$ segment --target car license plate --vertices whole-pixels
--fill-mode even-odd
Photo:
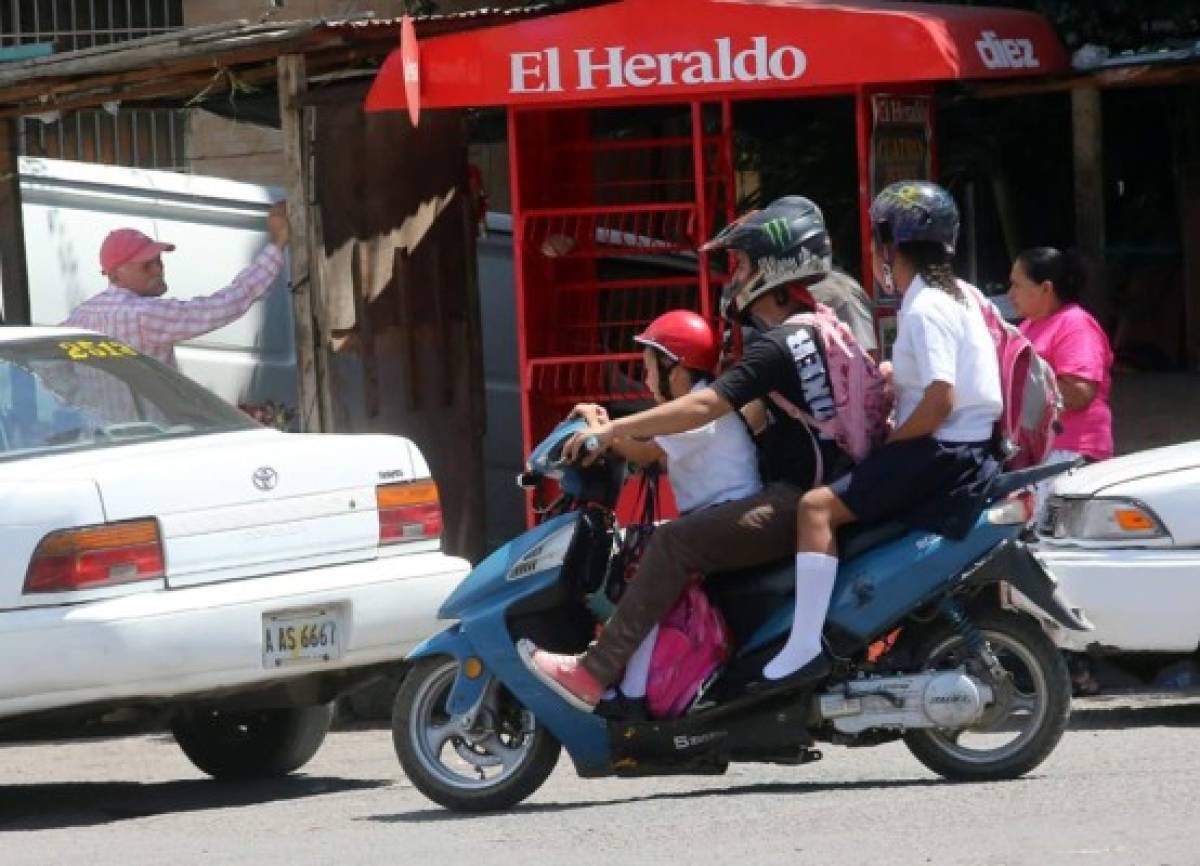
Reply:
[[[272,668],[298,662],[328,662],[341,656],[341,612],[335,607],[285,611],[263,614],[263,667]]]

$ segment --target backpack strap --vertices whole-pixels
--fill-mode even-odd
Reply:
[[[827,429],[828,423],[819,421],[811,414],[803,410],[778,391],[772,391],[769,395],[770,400],[781,410],[794,420],[799,422],[808,437],[814,456],[814,475],[812,487],[823,485],[825,473],[824,456],[820,441],[813,429],[820,431],[823,436],[834,438],[832,430]],[[818,321],[818,317],[827,317],[840,322],[830,308],[818,303],[814,312],[796,314],[788,318],[783,324],[796,327],[807,327],[816,332],[819,348],[824,351],[821,325]],[[826,375],[830,374],[827,368]]]
[[[816,335],[818,348],[824,355],[822,360],[826,367],[826,375],[829,380],[831,400],[835,398],[832,387],[832,372],[829,365],[828,349],[823,338],[828,331],[833,331],[832,336],[838,337],[837,327],[841,322],[830,308],[818,303],[814,312],[796,314],[785,320],[784,324],[795,327],[809,327]],[[777,391],[772,391],[770,395],[771,400],[781,409],[794,419],[816,428],[826,435],[833,435],[827,428],[830,421],[821,421],[811,414],[801,409]],[[839,348],[846,348],[843,340]]]

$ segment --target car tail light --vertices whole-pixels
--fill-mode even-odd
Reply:
[[[157,520],[152,519],[136,520],[53,532],[44,537],[35,549],[25,579],[24,592],[31,593],[70,591],[113,586],[137,581],[159,579],[165,575],[165,564]]]
[[[379,520],[380,544],[385,545],[407,542],[440,538],[443,526],[442,513],[436,484],[432,481],[418,481],[377,486],[376,492]]]
[[[1012,495],[1000,503],[988,509],[986,513],[987,521],[992,524],[999,525],[1019,525],[1029,523],[1035,515],[1036,501],[1034,494],[1028,491],[1024,491]]]

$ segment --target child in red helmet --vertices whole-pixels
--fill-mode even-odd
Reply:
[[[620,439],[613,443],[613,450],[644,467],[657,463],[667,469],[680,515],[754,495],[761,490],[756,448],[745,423],[732,413],[684,433],[656,436],[650,439]],[[642,347],[646,384],[657,403],[664,403],[709,385],[719,359],[719,341],[709,323],[700,315],[690,310],[674,310],[658,317],[634,340]],[[631,657],[620,685],[621,696],[636,701],[643,699],[658,627],[654,628]],[[572,413],[594,425],[609,420],[606,410],[598,404],[579,404]]]
[[[722,502],[753,495],[761,488],[755,447],[744,424],[734,414],[683,433],[653,437],[647,440],[621,439],[615,446],[624,457],[642,465],[661,464],[667,468],[680,513],[686,513]],[[709,383],[719,358],[719,342],[709,323],[701,315],[689,310],[675,310],[656,318],[634,341],[642,346],[646,383],[657,403],[666,403]],[[592,423],[595,418],[607,419],[601,406],[579,406],[575,413]]]

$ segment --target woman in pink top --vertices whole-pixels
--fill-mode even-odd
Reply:
[[[1018,315],[1025,319],[1019,327],[1055,371],[1063,399],[1062,430],[1056,437],[1052,460],[1082,456],[1090,461],[1110,458],[1113,453],[1112,417],[1109,402],[1113,353],[1106,335],[1097,321],[1077,303],[1083,284],[1082,267],[1074,257],[1051,247],[1038,247],[1020,253],[1011,269],[1009,296]]]

